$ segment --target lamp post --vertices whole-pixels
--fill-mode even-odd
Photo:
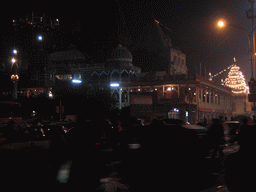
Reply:
[[[15,100],[17,99],[17,85],[19,78],[18,72],[18,68],[17,59],[16,61],[15,57],[13,57],[11,60],[12,66],[11,64],[12,73],[11,78],[10,76],[12,83],[13,81],[13,88],[12,99]],[[15,49],[14,48],[13,53],[15,55],[17,55],[17,50]]]
[[[43,39],[42,35],[38,35],[37,38],[39,42],[40,40],[40,43]]]
[[[118,88],[119,90],[119,108],[121,111],[122,105],[122,100],[121,89],[122,89],[119,83],[112,83],[111,82],[110,87],[114,88]]]
[[[255,30],[254,25],[254,19],[256,16],[254,14],[254,6],[255,0],[248,0],[251,5],[251,8],[247,11],[246,12],[248,18],[252,20],[252,27],[253,31],[252,29],[253,43],[253,54],[254,64],[255,70],[254,68],[255,72],[255,76],[256,74],[256,69],[255,54],[255,37],[254,28]]]
[[[256,99],[256,81],[254,80],[253,73],[253,57],[254,59],[254,64],[255,76],[256,74],[256,70],[255,53],[255,44],[254,31],[256,28],[256,27],[253,27],[251,34],[248,34],[246,30],[243,28],[239,26],[231,24],[227,24],[229,26],[238,28],[244,31],[248,39],[249,45],[249,50],[251,65],[251,78],[249,82],[248,83],[250,91],[250,94],[248,96],[248,101],[254,103],[253,111],[256,111],[255,105]],[[221,27],[224,27],[225,25],[225,23],[222,21],[221,21],[217,24]],[[254,52],[252,55],[252,48],[251,37],[253,34],[253,42]]]
[[[251,80],[253,80],[253,62],[252,51],[251,36],[254,31],[256,28],[256,27],[254,28],[253,29],[251,34],[248,34],[246,30],[243,28],[239,26],[231,24],[226,24],[222,21],[219,21],[218,23],[219,27],[224,27],[225,25],[233,27],[238,28],[244,31],[248,39],[249,47],[249,51],[251,66]],[[255,60],[254,61],[254,65],[256,71],[256,69]],[[253,43],[255,43],[254,40]]]

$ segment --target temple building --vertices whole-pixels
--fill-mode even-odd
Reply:
[[[232,91],[233,95],[233,109],[232,114],[235,116],[242,115],[247,116],[251,116],[253,115],[252,108],[252,102],[251,104],[248,100],[249,88],[247,84],[243,74],[240,70],[240,67],[235,64],[233,64],[230,69],[228,76],[222,84],[225,86],[230,87]]]
[[[130,94],[129,96],[130,89],[130,83],[137,75],[141,73],[141,68],[134,66],[132,62],[133,60],[131,52],[125,47],[123,47],[120,43],[113,51],[105,63],[88,63],[82,53],[76,50],[76,51],[57,52],[50,55],[50,59],[51,65],[55,72],[54,74],[59,80],[73,81],[73,83],[82,83],[89,87],[103,89],[111,89],[112,93],[118,102],[116,107],[121,108],[130,105]]]

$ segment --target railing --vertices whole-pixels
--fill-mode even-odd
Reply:
[[[186,95],[178,98],[161,98],[158,100],[159,104],[177,104],[182,103],[182,104],[186,103],[188,104],[192,104],[196,105],[197,104],[196,99],[195,97],[191,98],[190,98]]]
[[[143,77],[139,77],[133,78],[132,82],[152,82],[160,81],[177,80],[196,80],[196,75],[177,75],[173,76],[169,75],[159,76],[151,76],[147,75]]]

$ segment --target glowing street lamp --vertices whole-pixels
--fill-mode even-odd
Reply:
[[[221,28],[222,27],[224,26],[224,22],[223,21],[219,21],[218,24]]]
[[[74,75],[73,73],[72,82],[73,83],[78,84],[82,83],[81,76],[81,74],[79,74],[75,73]]]
[[[17,50],[16,49],[12,49],[14,50],[12,51],[14,55],[17,55]]]
[[[81,80],[77,79],[73,79],[72,82],[74,83],[78,83],[78,84],[82,82]]]
[[[121,110],[122,104],[121,105],[122,102],[122,92],[121,94],[122,89],[123,88],[121,88],[119,83],[112,83],[111,82],[110,87],[115,88],[119,88],[119,107]]]
[[[14,84],[19,78],[20,77],[16,74],[12,74],[11,76],[11,80],[13,81]]]
[[[13,93],[12,97],[15,101],[17,98],[17,83],[19,79],[18,70],[18,66],[16,56],[14,56],[11,60],[12,75],[10,76],[11,80],[13,83]],[[17,50],[15,49],[13,49],[12,52],[15,55],[17,55]]]
[[[11,61],[12,63],[13,65],[16,61],[15,57],[14,59],[13,57]]]
[[[118,87],[121,86],[117,83],[111,83],[110,86],[113,87]]]
[[[44,38],[40,35],[36,38],[40,41],[44,40],[42,39]]]
[[[222,21],[219,21],[218,24],[219,27],[223,27],[227,25],[229,26],[238,28],[244,31],[248,39],[249,45],[249,50],[251,65],[251,79],[253,79],[253,55],[255,54],[252,54],[252,45],[251,40],[250,36],[251,37],[245,29],[239,26],[231,24],[227,24]],[[256,64],[254,59],[255,72],[256,70]],[[252,34],[255,34],[253,33],[255,29],[255,28],[252,29]],[[253,43],[255,43],[254,41]]]

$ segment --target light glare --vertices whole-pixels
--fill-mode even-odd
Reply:
[[[110,86],[113,87],[119,87],[119,84],[117,83],[111,83]]]
[[[217,24],[221,27],[225,26],[224,25],[224,22],[222,21],[221,21]]]
[[[13,54],[17,55],[15,54],[17,54],[17,50],[15,48],[13,51]]]
[[[40,34],[38,37],[38,40],[42,41],[40,40],[42,40],[42,36]]]
[[[71,81],[74,83],[81,83],[83,81],[74,79]]]

